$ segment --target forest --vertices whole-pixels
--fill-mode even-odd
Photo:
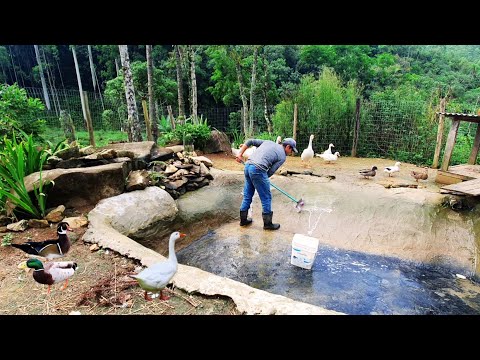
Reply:
[[[169,142],[175,135],[170,131],[167,108],[176,119],[193,119],[194,125],[207,124],[225,131],[236,145],[252,135],[274,139],[276,135],[291,136],[294,105],[298,106],[299,125],[297,130],[300,145],[306,145],[310,133],[316,133],[315,145],[321,146],[335,140],[340,151],[349,152],[352,139],[352,123],[357,99],[361,99],[362,130],[360,134],[359,156],[391,157],[416,163],[427,163],[431,160],[436,134],[435,113],[442,98],[447,100],[446,110],[452,112],[478,113],[480,94],[480,46],[472,45],[152,45],[151,49],[152,77],[152,95],[158,111],[154,123],[159,143]],[[127,116],[122,58],[117,45],[1,45],[0,50],[0,83],[26,89],[28,95],[45,101],[40,92],[32,93],[31,88],[48,88],[47,93],[78,91],[80,75],[83,89],[91,94],[92,98],[102,100],[102,109],[93,113],[95,131],[116,130],[114,123],[119,122],[118,130],[123,131]],[[129,45],[127,50],[138,114],[142,119],[141,100],[148,100],[147,45]],[[460,131],[459,145],[468,147],[475,129],[467,128]],[[222,122],[216,122],[213,114],[218,114],[225,108]],[[81,111],[79,116],[72,115],[77,126],[82,128]],[[461,161],[461,151],[454,155],[453,163]],[[0,123],[0,130],[4,135],[8,126]],[[73,51],[78,65],[78,77],[75,68]],[[62,106],[59,99],[56,119]],[[51,107],[57,107],[52,99]]]

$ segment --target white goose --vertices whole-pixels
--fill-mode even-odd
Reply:
[[[331,148],[334,147],[335,147],[333,143],[330,143],[328,149],[323,152],[323,154],[333,154]]]
[[[301,155],[302,163],[303,165],[307,164],[309,165],[311,160],[314,156],[314,152],[312,146],[312,142],[314,138],[314,134],[310,135],[309,144],[307,148],[303,150],[302,154]]]
[[[281,136],[277,136],[276,142],[277,144],[281,144],[281,140],[282,140]]]
[[[333,154],[317,154],[315,155],[322,158],[329,163],[331,163],[333,161],[337,161],[338,157],[340,157],[340,153],[338,151]]]
[[[399,172],[400,168],[398,167],[402,164],[400,162],[396,162],[394,166],[384,168],[384,172],[386,172],[389,174],[389,178],[394,172]]]
[[[169,256],[167,260],[156,263],[135,275],[128,275],[137,280],[140,286],[145,292],[145,300],[150,301],[153,299],[148,296],[148,291],[155,293],[160,292],[160,300],[169,300],[168,296],[163,295],[162,291],[173,277],[177,271],[178,264],[175,252],[175,241],[187,235],[178,231],[172,233],[169,240]]]

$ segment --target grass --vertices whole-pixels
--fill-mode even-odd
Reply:
[[[127,133],[118,131],[100,130],[96,130],[94,133],[96,147],[100,147],[104,146],[113,141],[117,142],[120,141],[127,141],[128,137]],[[60,138],[64,138],[65,136],[62,129],[49,129],[41,135],[45,141],[51,141],[55,144]],[[82,146],[87,146],[90,144],[89,135],[87,131],[75,131],[77,142]]]

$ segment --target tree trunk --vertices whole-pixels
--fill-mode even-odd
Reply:
[[[178,117],[183,117],[181,118],[185,119],[185,103],[183,95],[183,75],[181,59],[179,45],[175,45],[176,66],[176,70],[178,89]]]
[[[92,54],[91,45],[87,45],[88,51],[89,60],[91,73],[92,78],[92,82],[94,91],[95,93],[96,88],[96,84],[95,71],[93,62],[93,58]]]
[[[50,101],[49,99],[48,92],[44,75],[43,71],[42,62],[41,64],[40,54],[38,49],[38,45],[34,45],[37,62],[39,67],[39,71],[41,79],[42,86],[44,94],[44,96],[47,108],[49,111],[51,108]]]
[[[263,58],[263,62],[264,78],[262,90],[263,95],[264,111],[264,116],[267,126],[267,130],[270,135],[272,135],[273,131],[272,125],[270,120],[270,116],[268,108],[268,100],[269,80],[268,69],[267,60],[265,54],[266,53],[263,53],[262,58]]]
[[[86,130],[88,131],[88,125],[86,111],[84,95],[83,90],[80,73],[79,72],[79,68],[77,59],[76,55],[75,46],[72,45],[72,53],[73,55],[78,84],[81,101],[82,109],[82,111],[84,118]]]
[[[41,59],[43,56],[43,63],[45,64],[45,68],[47,76],[50,89],[50,93],[52,97],[53,103],[57,116],[60,116],[60,110],[61,110],[59,101],[57,93],[55,86],[55,79],[52,72],[51,73],[50,67],[45,54],[44,48],[42,48],[41,55]]]
[[[256,66],[258,55],[258,46],[254,46],[254,58],[252,66],[251,82],[250,95],[250,101],[249,122],[249,134],[253,134],[253,130],[254,102],[254,96],[256,81]]]
[[[115,63],[116,73],[117,77],[119,74],[119,67],[118,62],[116,57],[115,59]]]
[[[236,69],[239,86],[240,96],[242,101],[243,107],[242,114],[244,133],[246,138],[250,137],[248,126],[248,101],[247,97],[245,93],[245,88],[241,71],[241,67],[240,60],[238,55],[237,54],[234,58]]]
[[[132,141],[137,142],[143,141],[142,137],[141,130],[135,96],[133,80],[132,72],[131,71],[127,45],[118,45],[121,58],[121,62],[124,76],[125,93],[127,102],[129,124],[132,137]]]
[[[193,123],[196,124],[198,123],[197,102],[197,87],[196,83],[195,62],[195,50],[192,44],[189,46],[190,64],[191,85],[192,95],[192,115]]]
[[[73,142],[76,138],[75,133],[75,129],[72,118],[71,117],[69,113],[65,110],[60,110],[60,122],[64,131],[64,134],[69,143]]]
[[[152,133],[154,142],[157,143],[158,137],[158,124],[155,109],[154,103],[153,86],[153,66],[152,49],[152,45],[146,45],[147,70],[148,86],[149,108],[149,115]]]

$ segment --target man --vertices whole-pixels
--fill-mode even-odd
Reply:
[[[272,223],[273,212],[271,209],[271,201],[272,199],[269,179],[275,172],[286,160],[286,155],[290,155],[293,152],[298,153],[295,140],[291,138],[285,138],[281,145],[269,140],[253,139],[247,140],[241,147],[236,159],[239,163],[243,161],[242,156],[246,149],[252,145],[258,147],[249,158],[245,164],[244,172],[245,176],[244,194],[243,201],[240,208],[240,226],[250,225],[253,219],[248,219],[247,215],[255,190],[258,192],[262,205],[262,216],[264,223],[264,230],[276,230],[280,228],[280,224],[276,224]]]

